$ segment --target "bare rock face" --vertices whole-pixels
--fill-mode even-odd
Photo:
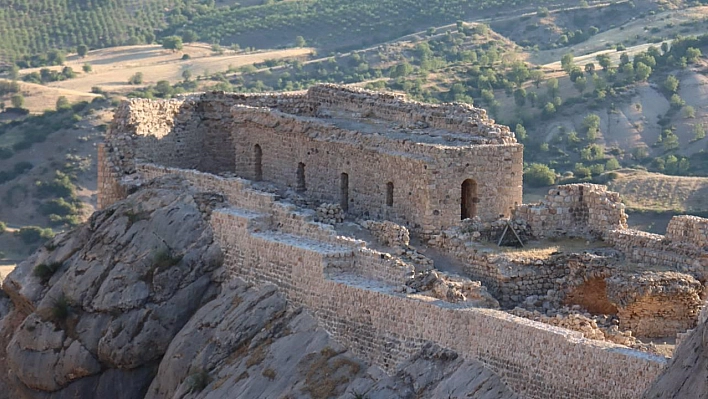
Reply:
[[[143,396],[170,342],[201,304],[216,295],[217,285],[213,283],[213,271],[219,268],[221,252],[212,239],[211,229],[202,213],[204,202],[180,181],[168,178],[154,183],[112,207],[94,214],[88,223],[74,231],[56,238],[16,268],[5,280],[3,287],[15,307],[2,320],[0,332],[9,330],[0,345],[6,349],[7,382],[18,397],[31,398],[99,397],[134,398]]]
[[[675,398],[708,399],[708,324],[704,320],[687,338],[683,340],[676,350],[669,364],[643,396],[644,399],[670,399]]]
[[[451,397],[485,399],[517,398],[496,375],[479,363],[464,361],[454,352],[430,345],[402,366],[397,374],[390,377],[377,368],[368,366],[330,338],[326,332],[317,327],[316,321],[308,312],[288,307],[286,301],[273,285],[254,289],[238,279],[229,283],[218,297],[201,308],[173,340],[147,393],[146,398],[249,398],[332,398],[409,399],[424,397]]]

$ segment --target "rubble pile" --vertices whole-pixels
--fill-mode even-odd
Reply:
[[[499,304],[487,290],[479,281],[473,281],[468,279],[446,275],[438,271],[430,270],[418,274],[406,284],[405,293],[419,293],[439,299],[447,302],[467,305],[471,307],[481,307],[499,309]]]
[[[332,225],[343,222],[345,217],[345,213],[339,204],[324,203],[317,207],[316,212],[316,216],[315,220],[318,222]]]

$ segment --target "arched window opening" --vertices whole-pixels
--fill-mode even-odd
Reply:
[[[254,157],[255,161],[254,166],[254,180],[257,181],[261,181],[263,177],[262,174],[262,150],[260,146],[261,145],[256,144],[254,148]]]
[[[296,191],[301,192],[307,191],[306,190],[305,168],[305,163],[299,162],[301,163],[298,163],[297,171],[296,175],[297,179]]]
[[[390,207],[394,206],[393,205],[393,199],[394,185],[391,181],[386,184],[386,205]]]
[[[475,217],[477,214],[477,204],[479,201],[477,195],[477,183],[472,179],[467,179],[462,183],[461,190],[461,220]]]
[[[347,173],[341,173],[340,178],[340,205],[343,211],[348,211],[349,201],[349,179]]]

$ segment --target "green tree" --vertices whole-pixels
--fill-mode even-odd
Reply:
[[[690,119],[695,118],[695,110],[693,106],[688,105],[683,108],[683,117],[687,119]]]
[[[688,63],[692,63],[696,62],[698,58],[702,55],[700,49],[690,47],[686,49],[685,56]]]
[[[638,81],[644,81],[648,79],[652,72],[652,67],[648,66],[641,62],[639,62],[635,67],[635,79]]]
[[[664,82],[664,87],[667,91],[671,93],[675,93],[678,89],[679,84],[679,80],[674,76],[673,75],[669,75]]]
[[[519,141],[525,141],[527,138],[527,132],[524,126],[520,124],[517,124],[514,130],[515,133]]]
[[[574,57],[572,53],[567,53],[562,56],[561,61],[561,66],[564,71],[569,74],[575,65],[574,64]]]
[[[63,111],[61,110],[71,109],[71,104],[68,99],[64,96],[61,96],[57,99],[56,103],[56,107],[55,107],[57,111]]]
[[[197,33],[192,30],[186,30],[182,33],[181,37],[183,43],[190,43],[194,42],[198,40],[198,36]]]
[[[595,64],[593,63],[587,63],[584,68],[584,71],[589,74],[592,75],[594,72],[595,74]]]
[[[191,79],[192,75],[191,71],[189,69],[185,69],[182,73],[182,77],[185,82],[187,82]]]
[[[525,171],[523,176],[524,182],[533,187],[540,187],[549,186],[555,184],[556,178],[555,171],[551,169],[546,165],[538,163],[534,163],[529,165]]]
[[[706,131],[705,126],[701,123],[697,123],[699,124],[694,125],[693,129],[694,141],[696,140],[700,140],[706,137]]]
[[[14,94],[11,98],[11,103],[13,107],[18,108],[22,108],[24,105],[25,100],[23,95],[18,93]]]
[[[10,68],[9,75],[10,79],[14,81],[15,79],[16,81],[19,77],[19,68],[18,66],[13,64]]]
[[[588,140],[593,141],[596,139],[598,133],[600,128],[600,124],[601,120],[599,116],[595,114],[589,114],[583,119],[582,126],[584,132]]]
[[[91,64],[87,63],[86,63],[82,66],[82,70],[86,73],[90,73],[92,71],[92,67]]]
[[[525,105],[526,99],[527,94],[524,88],[519,88],[514,91],[514,94],[515,102],[518,107],[522,107]]]
[[[607,71],[608,69],[611,65],[611,59],[608,54],[601,54],[596,56],[598,63],[603,69],[603,70]]]
[[[306,42],[303,36],[297,36],[295,39],[295,47],[304,47],[306,46]]]
[[[548,96],[552,98],[557,96],[558,95],[559,85],[558,80],[554,78],[550,78],[546,83],[547,91]]]
[[[556,110],[556,108],[554,104],[550,102],[544,106],[544,107],[542,111],[542,115],[544,118],[548,118],[554,114],[555,114]]]
[[[82,58],[85,57],[88,52],[88,46],[84,45],[85,44],[81,44],[77,46],[77,52],[78,56]]]
[[[131,76],[128,81],[129,84],[134,85],[139,85],[143,83],[143,73],[141,72],[137,72]]]
[[[677,94],[673,94],[670,99],[669,102],[670,102],[670,106],[675,109],[679,109],[685,105],[685,101]]]
[[[619,169],[621,166],[619,162],[615,157],[608,159],[605,165],[605,170],[608,171],[613,171]]]
[[[165,80],[160,80],[162,81],[158,81],[155,87],[156,94],[160,97],[164,98],[169,97],[173,94],[174,90],[170,84],[169,81]]]
[[[529,72],[529,77],[534,83],[537,89],[540,87],[540,83],[542,82],[545,75],[544,75],[543,71],[542,71],[538,69],[534,69]]]
[[[591,170],[583,164],[581,163],[576,163],[573,171],[575,176],[579,178],[583,178],[590,177],[592,174]]]
[[[178,36],[168,36],[162,39],[162,47],[166,49],[174,51],[174,52],[179,51],[183,49],[183,45],[182,38]]]
[[[575,88],[582,94],[585,90],[587,85],[587,81],[586,78],[582,77],[578,78],[577,78],[574,83],[573,82]]]

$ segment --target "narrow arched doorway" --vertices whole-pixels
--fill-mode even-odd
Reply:
[[[393,196],[394,190],[394,186],[393,182],[388,182],[386,185],[386,204],[388,207],[392,207],[394,201]]]
[[[261,181],[263,177],[262,174],[262,148],[257,143],[254,147],[254,181]]]
[[[461,220],[472,218],[477,215],[477,204],[478,200],[477,193],[477,183],[472,179],[467,179],[462,183],[461,190]]]
[[[340,206],[344,212],[348,211],[349,197],[349,178],[347,173],[341,173],[340,178]]]

